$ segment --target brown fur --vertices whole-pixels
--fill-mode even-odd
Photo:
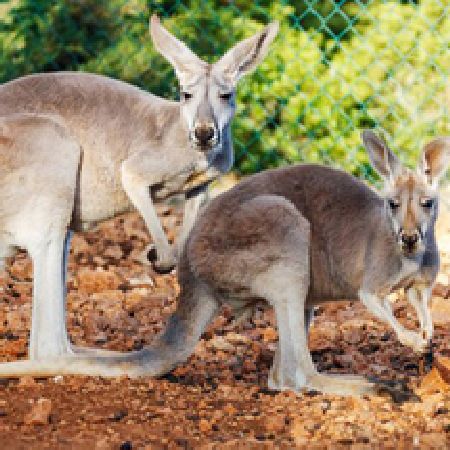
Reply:
[[[383,280],[400,267],[402,256],[397,247],[394,235],[385,218],[383,200],[375,192],[360,181],[339,170],[313,165],[299,165],[269,171],[250,177],[231,190],[214,200],[198,221],[186,245],[187,257],[180,269],[180,278],[189,263],[190,270],[199,278],[212,284],[217,289],[231,295],[229,285],[238,292],[248,288],[247,276],[253,276],[254,270],[266,270],[268,262],[272,263],[285,256],[278,248],[277,242],[285,240],[291,224],[286,215],[291,213],[283,208],[277,208],[274,200],[268,206],[263,217],[254,217],[251,208],[252,202],[256,197],[269,195],[289,200],[307,221],[311,228],[310,256],[311,260],[311,281],[307,304],[311,305],[335,299],[356,299],[364,280],[364,268],[367,261],[384,259],[387,252],[390,262],[378,268],[376,285],[384,285]],[[438,268],[438,256],[434,235],[428,237],[425,259],[427,263],[419,273],[429,282],[434,278]],[[251,275],[244,268],[252,267]],[[278,256],[270,255],[271,251],[275,251]],[[265,249],[262,256],[259,248]]]

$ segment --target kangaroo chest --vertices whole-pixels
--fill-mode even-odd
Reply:
[[[414,285],[426,284],[426,273],[421,272],[422,267],[420,263],[416,261],[404,259],[402,263],[400,271],[396,274],[393,274],[391,282],[392,284],[391,291],[395,291],[399,289],[408,289]]]
[[[122,186],[120,174],[120,164],[105,166],[101,167],[89,165],[83,165],[80,172],[79,193],[76,197],[75,209],[79,214],[79,219],[84,229],[88,228],[97,222],[111,218],[117,215],[132,209],[131,201],[125,192]]]
[[[78,211],[78,221],[85,230],[97,223],[133,209],[133,205],[123,187],[121,177],[121,166],[124,158],[98,158],[99,151],[88,153],[82,163],[80,174],[79,194],[76,200],[75,211]],[[149,182],[148,189],[149,201],[161,201],[172,195],[190,192],[200,189],[211,181],[203,174],[193,174],[187,171],[178,172],[175,168],[176,173],[172,176],[162,176],[160,181],[156,183]]]

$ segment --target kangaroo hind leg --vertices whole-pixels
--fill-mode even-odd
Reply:
[[[309,287],[309,253],[310,231],[309,223],[289,201],[280,197],[261,197],[253,201],[252,209],[259,209],[260,215],[254,219],[263,218],[270,230],[262,248],[261,259],[271,261],[268,266],[254,277],[251,288],[252,293],[267,300],[270,305],[274,308],[278,330],[279,340],[272,367],[269,374],[268,386],[272,389],[279,390],[291,389],[297,391],[307,387],[308,379],[316,372],[308,349],[306,328],[305,303]]]
[[[357,395],[376,392],[376,386],[361,377],[332,376],[319,374],[314,366],[308,346],[307,336],[310,314],[305,305],[310,281],[310,230],[309,223],[289,202],[279,198],[276,216],[284,219],[280,223],[271,226],[271,238],[269,243],[272,263],[268,268],[255,277],[252,287],[254,293],[266,299],[275,311],[279,337],[279,342],[269,376],[268,385],[271,389],[282,390],[291,389],[297,391],[304,389],[312,389],[327,393],[346,395]],[[264,216],[267,221],[267,210]]]

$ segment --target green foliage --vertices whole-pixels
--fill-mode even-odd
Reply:
[[[101,50],[114,42],[120,28],[117,3],[106,0],[67,0],[63,1],[41,0],[22,0],[9,11],[5,21],[1,21],[0,34],[1,51],[0,60],[0,80],[5,81],[18,76],[36,72],[62,70],[75,70],[83,63],[93,57]]]
[[[433,0],[412,1],[348,0],[335,1],[295,0],[288,3],[264,0],[257,3],[248,1],[198,0],[177,1],[169,0],[70,0],[38,1],[16,0],[17,6],[10,10],[1,28],[0,77],[5,80],[27,73],[51,70],[82,70],[100,73],[125,80],[164,97],[177,98],[177,85],[172,68],[154,49],[148,33],[148,18],[154,12],[163,17],[164,25],[207,61],[212,62],[239,40],[261,29],[262,25],[276,19],[280,22],[280,32],[268,56],[254,74],[245,78],[238,88],[238,109],[234,124],[236,168],[244,174],[296,161],[313,161],[340,166],[358,175],[371,179],[374,175],[369,166],[359,135],[361,128],[378,126],[383,129],[406,163],[413,164],[421,145],[431,136],[450,133],[446,88],[450,64],[450,12],[443,1]]]
[[[342,43],[329,66],[338,83],[331,81],[321,83],[328,92],[333,92],[333,98],[342,104],[342,116],[351,119],[344,127],[345,133],[334,127],[330,130],[333,140],[341,142],[340,147],[347,152],[358,147],[359,139],[356,129],[374,124],[383,128],[390,137],[389,141],[408,165],[415,165],[421,145],[432,136],[450,133],[450,118],[448,114],[448,76],[450,68],[450,16],[443,3],[432,0],[424,0],[417,4],[398,4],[390,1],[380,5],[375,3],[362,15],[354,36],[350,41]],[[352,156],[347,164],[350,169],[357,173],[367,168],[366,154],[360,151]]]
[[[338,165],[360,176],[371,178],[375,176],[369,166],[367,156],[361,145],[360,128],[378,126],[385,130],[394,149],[399,150],[403,160],[410,165],[415,162],[420,147],[428,137],[450,132],[446,90],[450,65],[450,18],[443,5],[432,0],[424,0],[419,4],[400,4],[396,2],[374,3],[369,7],[360,11],[360,20],[353,35],[348,41],[326,40],[316,33],[294,30],[288,24],[292,12],[289,7],[278,7],[270,13],[282,22],[281,32],[270,55],[258,70],[258,74],[245,82],[240,90],[239,112],[234,132],[238,142],[238,167],[246,173],[299,160]],[[247,35],[255,30],[250,26],[246,26]]]
[[[178,94],[177,82],[172,68],[166,61],[154,48],[149,35],[148,25],[150,14],[155,13],[163,17],[165,11],[171,11],[172,15],[164,21],[164,25],[180,39],[187,43],[192,50],[206,60],[211,62],[215,60],[235,42],[234,35],[228,28],[237,12],[230,9],[216,10],[213,3],[196,0],[191,1],[189,7],[177,3],[178,9],[169,5],[170,2],[151,2],[153,6],[149,9],[145,0],[134,0],[122,8],[122,13],[126,18],[120,38],[115,45],[106,49],[82,67],[83,70],[101,73],[133,83],[161,96],[173,98],[177,98]]]

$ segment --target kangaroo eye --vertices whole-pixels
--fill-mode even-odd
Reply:
[[[223,93],[219,94],[219,97],[224,100],[229,100],[231,99],[233,94],[231,93],[233,92],[226,92],[228,93]]]
[[[400,204],[397,200],[391,199],[389,199],[388,202],[388,204],[391,209],[391,210],[395,210],[399,208]]]
[[[428,209],[433,208],[431,207],[435,204],[434,203],[433,199],[425,198],[427,199],[422,199],[420,202],[421,206]]]
[[[184,91],[182,91],[180,96],[182,100],[186,101],[192,98],[192,94],[188,92]]]

